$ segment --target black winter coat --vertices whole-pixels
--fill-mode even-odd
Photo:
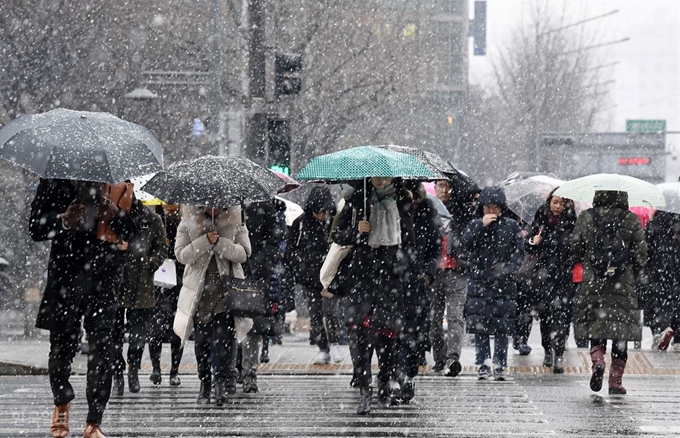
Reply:
[[[65,212],[71,203],[76,199],[78,192],[72,181],[64,180],[49,180],[41,179],[34,199],[31,205],[31,212],[29,224],[29,234],[34,241],[52,241],[48,266],[48,278],[36,323],[36,327],[48,330],[72,331],[80,329],[82,317],[89,300],[96,299],[96,305],[105,310],[92,320],[92,326],[112,327],[113,319],[117,305],[117,296],[122,267],[121,256],[116,245],[96,239],[96,230],[90,232],[69,230],[64,229],[58,215]],[[138,231],[131,217],[121,210],[121,216],[111,222],[111,226],[121,239],[130,241]]]
[[[460,242],[470,255],[470,270],[467,294],[467,329],[469,333],[493,335],[513,335],[515,326],[517,285],[515,275],[521,264],[524,254],[524,243],[520,227],[514,220],[501,216],[497,221],[484,228],[481,218],[469,223]]]
[[[402,245],[398,246],[373,248],[367,245],[368,235],[359,233],[356,223],[364,217],[370,217],[370,202],[364,213],[364,188],[358,190],[346,203],[337,221],[332,240],[340,246],[353,245],[352,258],[347,267],[346,282],[351,285],[347,294],[345,314],[345,323],[349,326],[363,324],[369,318],[371,327],[396,331],[404,325],[404,282],[408,280],[411,262],[407,250],[415,247],[415,241],[410,192],[400,188],[397,191],[397,203],[401,220]]]
[[[652,307],[657,306],[668,300],[677,300],[677,290],[680,285],[680,215],[662,211],[658,211],[645,229],[645,238],[648,248],[648,260],[645,270],[645,279],[643,288],[644,300]]]
[[[527,236],[526,252],[538,256],[537,269],[540,273],[541,283],[548,282],[558,287],[550,287],[551,290],[557,290],[561,288],[571,288],[573,283],[572,272],[574,264],[573,253],[571,246],[571,238],[576,220],[576,216],[572,209],[567,209],[558,217],[556,222],[551,223],[552,214],[548,205],[544,204],[536,213]],[[531,245],[531,239],[539,233],[543,241],[538,245]]]
[[[295,284],[299,284],[312,291],[319,292],[323,289],[320,280],[320,271],[329,248],[328,238],[330,229],[330,219],[322,222],[314,218],[313,214],[307,212],[297,218],[290,227],[285,259],[287,273]]]

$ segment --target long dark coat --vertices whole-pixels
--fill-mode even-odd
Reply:
[[[497,221],[485,227],[480,218],[469,222],[460,242],[470,255],[470,273],[468,278],[467,301],[467,329],[469,333],[491,335],[513,335],[515,330],[517,285],[515,276],[521,264],[524,254],[524,245],[522,232],[517,222],[501,215]],[[505,197],[502,192],[487,188],[483,190],[479,200],[480,206],[487,202],[486,197],[490,196],[489,203],[505,206]]]
[[[629,263],[625,271],[604,279],[596,277],[589,259],[595,244],[595,227],[591,214],[586,211],[579,215],[572,238],[572,245],[575,255],[583,261],[583,281],[581,285],[576,339],[610,339],[634,341],[641,341],[642,330],[635,286],[637,279],[642,275],[647,259],[647,246],[639,219],[635,214],[629,212],[622,224],[619,233],[629,251]],[[628,211],[627,192],[597,191],[593,201],[593,207],[601,216],[605,224],[612,222],[624,212]]]
[[[413,222],[410,192],[397,188],[397,202],[401,219],[402,246],[372,248],[367,244],[368,235],[360,235],[356,224],[364,217],[370,217],[370,202],[364,214],[364,188],[358,189],[345,205],[336,223],[336,227],[333,233],[333,241],[342,246],[353,245],[352,258],[347,268],[347,277],[345,282],[352,285],[347,292],[345,315],[345,323],[349,326],[363,324],[368,316],[371,327],[397,331],[403,326],[404,316],[403,285],[406,280],[410,262],[406,248],[414,248]]]
[[[119,307],[136,309],[153,308],[156,303],[155,287],[153,281],[154,273],[168,256],[168,245],[166,241],[166,233],[161,217],[144,206],[141,202],[137,201],[134,208],[138,212],[134,219],[139,229],[139,233],[129,242],[128,250],[123,255],[123,282],[120,289],[119,300]]]
[[[95,325],[100,324],[104,327],[112,327],[117,305],[117,295],[122,265],[121,256],[116,245],[96,239],[96,230],[90,232],[69,230],[65,230],[58,215],[65,212],[71,203],[76,199],[78,192],[73,182],[66,180],[47,180],[41,179],[35,197],[32,202],[29,226],[29,234],[34,241],[52,241],[48,266],[48,278],[37,319],[36,327],[48,330],[72,331],[80,329],[82,315],[86,312],[93,313],[92,304],[104,310],[90,322]],[[129,241],[136,233],[137,229],[131,217],[121,210],[120,217],[112,221],[111,225],[121,239]]]
[[[529,229],[527,237],[526,251],[538,258],[535,274],[531,281],[531,286],[536,292],[540,301],[544,303],[548,303],[558,300],[572,299],[574,288],[572,274],[574,262],[573,252],[571,246],[571,237],[575,226],[576,218],[573,209],[568,208],[558,217],[553,217],[548,204],[543,204],[536,213]],[[538,245],[531,245],[531,239],[538,234],[539,230],[543,241]]]

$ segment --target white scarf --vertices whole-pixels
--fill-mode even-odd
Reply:
[[[394,185],[392,184],[382,189],[372,191],[370,200],[371,206],[371,214],[369,219],[370,229],[368,237],[368,245],[375,248],[383,246],[387,247],[400,245],[402,241],[399,209],[394,195],[395,193]]]

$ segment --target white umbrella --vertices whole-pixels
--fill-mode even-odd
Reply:
[[[592,203],[594,195],[596,191],[622,191],[627,192],[629,206],[641,206],[653,208],[663,207],[667,204],[661,191],[654,185],[645,181],[632,177],[624,175],[610,174],[595,174],[569,181],[561,185],[559,189],[555,192],[555,195],[586,203]]]
[[[278,196],[274,197],[280,201],[284,202],[286,206],[285,217],[287,226],[291,226],[295,219],[304,213],[303,208],[299,205],[295,203]]]

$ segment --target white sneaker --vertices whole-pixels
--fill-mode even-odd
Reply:
[[[322,365],[329,364],[331,359],[331,357],[329,353],[324,351],[319,351],[316,355],[313,360],[313,364],[318,365]]]
[[[339,344],[332,344],[330,349],[330,353],[333,363],[340,363],[344,361],[345,357]]]

